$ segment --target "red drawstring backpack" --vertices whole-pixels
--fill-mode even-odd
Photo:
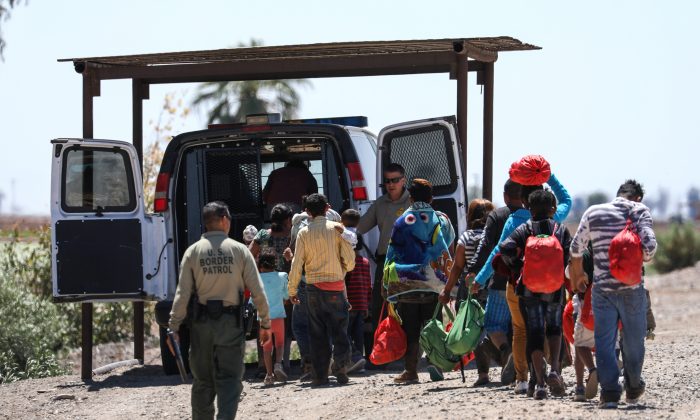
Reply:
[[[641,282],[643,259],[641,240],[637,233],[633,230],[632,221],[628,219],[625,228],[614,237],[611,242],[608,253],[610,266],[610,272],[613,277],[619,281],[627,285],[634,285]]]
[[[552,293],[560,289],[563,285],[565,276],[564,271],[564,252],[559,240],[555,235],[559,225],[555,223],[552,235],[545,235],[541,234],[528,237],[525,248],[524,255],[524,262],[522,274],[522,280],[525,287],[534,293]],[[528,227],[532,233],[532,224],[528,221]]]
[[[387,316],[380,322],[374,334],[374,344],[369,359],[374,365],[381,365],[395,361],[403,357],[406,351],[407,345],[407,341],[406,336],[398,320],[398,316],[395,312],[390,302]],[[384,302],[381,312],[382,315],[386,306],[386,302]]]
[[[522,185],[540,185],[548,181],[551,175],[551,170],[550,165],[545,158],[539,155],[528,155],[511,164],[509,172],[510,179]]]

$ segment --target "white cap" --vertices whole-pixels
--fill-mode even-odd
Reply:
[[[256,227],[252,225],[248,225],[243,231],[243,238],[245,242],[252,242],[256,235],[258,231]]]

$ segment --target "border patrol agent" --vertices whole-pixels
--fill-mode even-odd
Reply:
[[[243,290],[247,288],[251,292],[260,320],[260,341],[265,342],[270,339],[269,308],[254,258],[246,246],[229,238],[228,233],[231,226],[231,217],[228,207],[223,202],[211,202],[203,207],[203,218],[206,231],[199,240],[187,249],[181,261],[179,282],[170,315],[169,328],[176,332],[187,315],[187,306],[193,292],[198,299],[192,311],[190,366],[194,378],[191,395],[192,419],[212,419],[214,415],[213,401],[217,397],[217,419],[231,419],[235,417],[243,385],[245,340],[240,307]],[[179,337],[175,334],[175,338],[179,343]]]

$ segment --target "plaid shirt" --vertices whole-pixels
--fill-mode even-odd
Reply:
[[[357,255],[355,259],[355,269],[347,273],[345,280],[348,300],[352,307],[351,311],[368,311],[372,293],[369,262],[367,258]]]

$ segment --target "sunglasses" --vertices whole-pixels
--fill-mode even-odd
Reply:
[[[384,183],[387,184],[393,184],[398,183],[404,178],[402,177],[397,177],[393,178],[384,178]]]

